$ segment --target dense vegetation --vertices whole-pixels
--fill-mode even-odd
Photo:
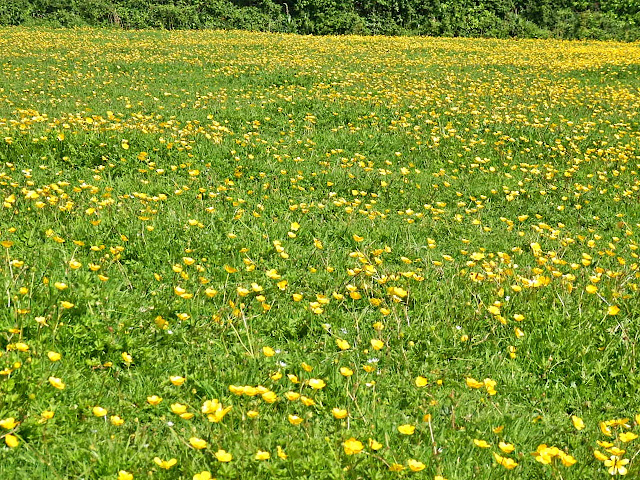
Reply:
[[[640,65],[640,48],[632,43],[413,37],[315,36],[253,32],[11,28],[0,28],[0,477],[4,480],[267,480],[516,480],[588,480],[619,475],[640,479]]]
[[[359,0],[90,0],[3,0],[0,4],[0,25],[16,25],[27,24],[65,26],[115,26],[130,29],[148,28],[183,29],[218,28],[285,32],[307,34],[363,34],[386,35],[409,34],[448,36],[518,37],[541,38],[552,37],[570,39],[583,38],[634,40],[640,38],[640,3],[635,0]]]

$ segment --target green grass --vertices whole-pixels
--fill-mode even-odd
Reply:
[[[0,59],[4,81],[0,89],[0,221],[2,304],[0,311],[0,419],[14,418],[1,433],[8,445],[14,435],[19,446],[0,448],[0,478],[117,478],[120,469],[140,478],[188,478],[207,470],[216,478],[484,478],[592,478],[609,475],[594,449],[609,457],[617,452],[595,442],[606,440],[627,451],[629,477],[637,476],[638,439],[623,443],[625,431],[638,432],[638,339],[639,123],[640,53],[636,44],[405,38],[309,37],[232,32],[190,32],[0,29]],[[578,462],[566,468],[559,457],[544,465],[531,455],[542,444],[556,446]],[[220,422],[210,422],[200,407],[212,398],[232,408]],[[262,387],[278,396],[271,404],[258,395],[234,395],[229,386]],[[363,452],[348,456],[343,443],[353,437],[363,443]],[[467,379],[495,380],[495,390],[469,388]],[[512,471],[497,464],[494,452],[519,463]],[[314,401],[309,407],[284,395],[294,391]],[[194,416],[185,420],[170,409],[178,402]],[[233,455],[231,462],[219,462],[214,454],[221,448]],[[166,471],[154,463],[154,457],[178,462]],[[189,443],[192,437],[206,440],[208,447],[199,451]],[[607,437],[605,422],[625,418]],[[515,444],[514,453],[502,453],[499,441]],[[399,425],[415,425],[413,436],[399,433]],[[424,463],[421,473],[410,471],[410,459]],[[347,409],[347,418],[334,419],[332,408]],[[576,430],[571,416],[582,417],[587,428]],[[320,378],[327,386],[315,391],[308,382]],[[66,387],[56,390],[48,378],[60,378]],[[271,452],[269,460],[255,460],[258,450]],[[93,415],[96,405],[109,411],[105,418]],[[181,387],[169,382],[176,375],[187,378]],[[146,399],[154,394],[164,399],[153,407]],[[300,415],[303,423],[293,426],[287,416]],[[108,420],[113,414],[125,420],[119,427]],[[477,448],[473,440],[486,440],[490,448]],[[58,362],[47,358],[50,351],[62,354]],[[349,378],[340,373],[341,366],[354,370]],[[373,451],[369,438],[383,445]]]

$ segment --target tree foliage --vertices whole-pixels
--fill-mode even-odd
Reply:
[[[289,32],[308,34],[411,34],[453,36],[522,37],[544,37],[636,40],[640,38],[640,3],[636,0],[192,0],[3,0],[0,4],[0,25],[39,24],[58,26],[113,26],[130,29],[145,28],[183,29],[218,28]]]

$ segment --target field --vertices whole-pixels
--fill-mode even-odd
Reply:
[[[640,44],[430,38],[320,37],[216,31],[182,32],[0,28],[0,287],[0,479],[385,479],[389,478],[484,479],[591,479],[617,475],[640,476],[639,326],[640,158]]]

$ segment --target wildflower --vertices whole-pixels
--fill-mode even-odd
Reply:
[[[212,480],[212,476],[210,472],[208,471],[202,471],[202,472],[195,474],[194,473],[193,480]]]
[[[7,430],[11,430],[15,428],[18,424],[13,417],[9,417],[0,421],[0,427],[1,427]]]
[[[518,466],[518,463],[516,462],[512,459],[507,457],[503,457],[497,453],[493,452],[493,455],[497,463],[507,469],[510,470]]]
[[[99,417],[105,417],[108,413],[109,412],[105,409],[99,406],[96,406],[92,408],[92,412],[94,416]]]
[[[327,384],[321,379],[317,379],[313,378],[308,381],[310,387],[316,390],[320,390],[324,388]]]
[[[604,466],[609,467],[608,471],[610,475],[627,475],[627,468],[624,466],[629,463],[629,459],[623,459],[613,454],[610,458],[604,461]]]
[[[398,431],[403,434],[408,435],[412,435],[415,431],[415,426],[409,424],[405,424],[397,427]]]
[[[181,376],[170,376],[169,378],[171,383],[175,386],[181,386],[186,380],[186,378]]]
[[[156,395],[152,395],[147,397],[147,401],[150,405],[155,406],[162,402],[162,398]]]
[[[392,463],[389,467],[389,470],[394,472],[398,472],[404,470],[404,466],[401,464],[396,463]]]
[[[477,447],[482,448],[489,448],[490,446],[491,445],[484,440],[474,439],[473,442]]]
[[[262,348],[262,350],[263,354],[267,357],[271,357],[275,355],[275,352],[273,348],[266,346]]]
[[[371,345],[374,350],[381,350],[383,347],[384,349],[384,342],[383,342],[380,340],[376,339],[372,339],[370,342]]]
[[[16,436],[11,434],[7,434],[5,437],[5,442],[8,447],[13,448],[17,447],[19,445],[19,441],[17,437]]]
[[[336,344],[340,350],[347,350],[352,347],[350,345],[346,340],[338,339],[340,338],[336,339]]]
[[[514,451],[515,447],[513,444],[503,442],[502,440],[500,443],[499,441],[498,447],[505,453],[511,453]]]
[[[204,440],[196,437],[190,437],[189,442],[193,448],[198,449],[196,450],[204,449],[208,447],[208,443]]]
[[[55,388],[62,390],[65,388],[65,385],[60,378],[50,376],[48,380],[51,385]]]
[[[171,459],[167,461],[163,460],[158,457],[154,457],[154,462],[161,468],[167,470],[171,468],[175,465],[177,464],[177,460],[175,458],[171,458]]]
[[[270,459],[271,456],[269,452],[260,450],[259,449],[257,453],[256,453],[254,458],[257,460],[266,460]]]
[[[417,461],[413,459],[409,459],[407,463],[409,467],[412,471],[417,472],[424,470],[427,467],[424,463]]]
[[[56,352],[50,351],[47,354],[48,357],[50,361],[55,362],[60,360],[61,358],[61,354]]]
[[[571,419],[573,424],[577,431],[578,430],[583,430],[585,427],[585,425],[582,419],[581,418],[574,415],[572,415]]]
[[[343,442],[344,451],[346,455],[352,455],[356,454],[361,453],[364,447],[362,443],[358,440],[352,437]]]
[[[426,386],[428,383],[428,379],[424,377],[420,376],[417,376],[415,380],[415,385],[420,388]]]
[[[124,420],[122,418],[117,415],[114,415],[110,417],[110,423],[115,426],[120,426],[124,424]]]
[[[124,363],[128,365],[132,363],[133,362],[133,358],[132,357],[129,353],[125,352],[122,352],[121,356]]]
[[[281,446],[278,445],[277,448],[277,454],[280,459],[285,460],[289,457],[288,456],[284,451]]]
[[[617,306],[613,305],[608,307],[607,312],[608,315],[613,316],[617,315],[620,311],[620,308]]]
[[[625,443],[626,443],[638,438],[638,435],[632,432],[624,432],[619,435],[619,440]]]
[[[354,372],[353,371],[353,370],[347,367],[341,367],[339,370],[340,374],[346,377],[352,376]]]
[[[219,449],[214,455],[219,462],[226,463],[231,461],[233,457],[231,453],[229,453],[222,449]]]
[[[468,387],[476,389],[482,388],[485,384],[474,379],[470,377],[466,377],[466,383]]]
[[[118,475],[117,480],[133,480],[134,477],[133,474],[124,470],[120,470],[118,473]]]
[[[343,419],[347,417],[348,413],[349,412],[345,409],[341,409],[336,407],[332,409],[332,415],[337,419]]]
[[[301,422],[302,424],[303,419],[297,415],[288,414],[288,421],[293,425],[299,425]]]

